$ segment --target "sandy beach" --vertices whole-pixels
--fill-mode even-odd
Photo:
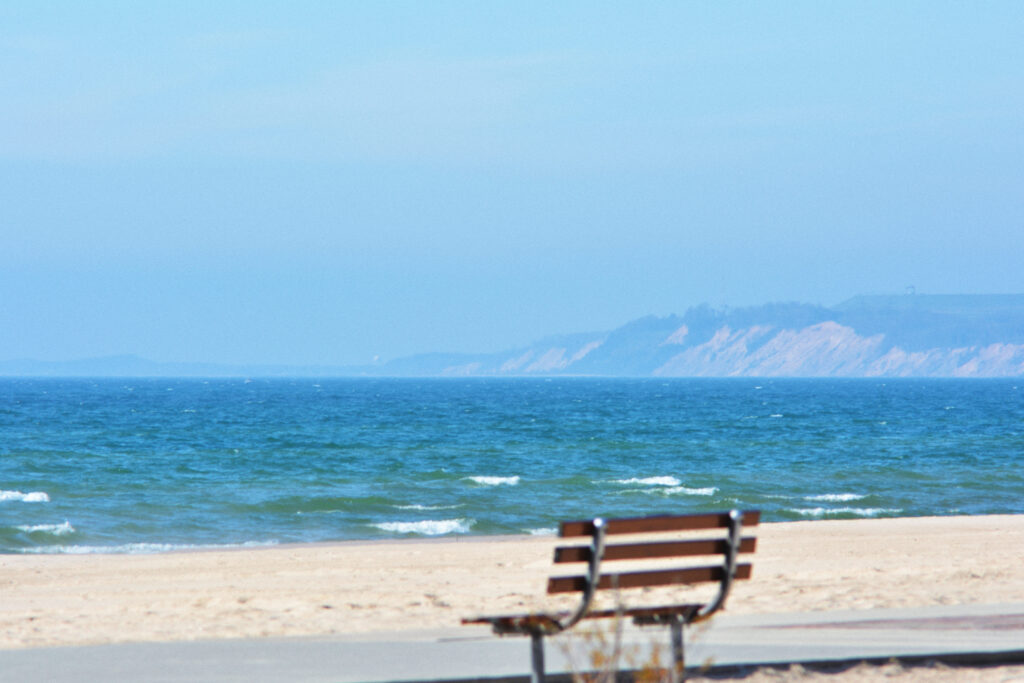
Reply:
[[[142,555],[0,555],[0,647],[11,648],[132,641],[202,639],[388,631],[458,626],[461,617],[479,613],[541,608],[550,603],[544,593],[555,537],[451,537],[442,539],[362,542]],[[1024,516],[983,516],[777,523],[760,525],[753,581],[738,583],[727,607],[731,614],[1024,601]]]
[[[457,537],[444,539],[361,542],[149,555],[0,555],[0,649],[105,643],[376,632],[458,627],[462,616],[541,608],[551,603],[543,593],[555,537]],[[738,583],[727,608],[733,614],[1012,602],[1024,602],[1024,516],[982,516],[776,523],[760,525],[753,581]]]

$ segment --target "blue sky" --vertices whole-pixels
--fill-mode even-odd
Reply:
[[[106,3],[6,2],[0,5],[0,358],[70,359],[131,352],[161,361],[356,364],[428,350],[494,351],[550,334],[612,328],[640,315],[679,313],[700,302],[733,306],[792,300],[829,304],[863,293],[1024,293],[1024,4],[924,2],[746,3],[454,2]]]

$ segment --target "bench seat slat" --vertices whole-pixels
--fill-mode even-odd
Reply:
[[[617,609],[590,610],[587,614],[587,618],[612,618],[618,616],[633,618],[644,623],[656,623],[661,620],[668,620],[676,616],[689,616],[698,612],[705,605],[702,603],[683,604]],[[567,613],[549,615],[536,613],[464,618],[460,621],[464,624],[492,624],[505,631],[513,631],[540,625],[545,626],[553,626],[559,617],[564,617]]]
[[[725,568],[720,566],[694,567],[649,571],[614,573],[602,573],[597,588],[602,591],[615,588],[624,589],[677,584],[688,584],[712,581],[721,582]],[[586,575],[550,577],[548,584],[548,593],[576,592],[585,590],[587,581]],[[737,564],[735,579],[749,579],[751,574],[751,564]]]
[[[707,513],[690,515],[668,515],[632,518],[613,519],[607,520],[605,534],[615,534],[638,533],[723,528],[730,526],[729,513]],[[592,536],[594,529],[593,520],[561,522],[559,536],[566,537]],[[744,526],[755,526],[759,524],[760,511],[744,511],[742,522]]]
[[[702,539],[698,540],[608,545],[604,548],[603,561],[618,560],[714,555],[721,555],[728,551],[729,543],[724,539]],[[592,554],[591,546],[565,546],[556,548],[554,563],[589,562]],[[754,553],[756,546],[756,537],[744,537],[738,549],[739,553]]]
[[[538,628],[546,631],[557,632],[558,619],[566,616],[562,614],[518,614],[516,615],[506,615],[465,618],[461,619],[463,624],[490,624],[498,633],[528,633],[532,630]]]
[[[691,616],[699,611],[705,604],[699,603],[650,607],[626,608],[621,610],[611,609],[588,611],[588,618],[611,618],[619,615],[632,618],[643,623],[656,623],[663,620],[668,620],[675,616]]]

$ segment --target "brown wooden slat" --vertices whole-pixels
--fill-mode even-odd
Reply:
[[[616,588],[622,589],[679,584],[688,584],[713,581],[721,581],[724,570],[723,566],[710,566],[611,574],[602,573],[598,585],[599,591]],[[586,576],[562,576],[549,578],[547,593],[558,593],[582,591],[586,588]],[[738,564],[735,579],[749,579],[751,574],[751,564]]]
[[[642,543],[607,545],[604,552],[603,561],[617,560],[658,558],[724,554],[728,548],[728,541],[724,539],[700,539],[698,540]],[[589,562],[591,555],[591,546],[566,546],[555,548],[554,563]],[[755,553],[756,537],[742,537],[739,549],[740,553]]]
[[[619,616],[646,619],[651,619],[659,617],[669,617],[673,615],[687,615],[695,613],[702,608],[704,604],[681,604],[664,606],[628,608],[621,609],[589,610],[586,618],[608,618]]]
[[[691,615],[704,607],[704,603],[683,603],[685,604],[640,607],[616,609],[588,610],[586,618],[612,618],[618,616],[634,618],[638,617],[644,620],[653,620],[659,617],[669,618],[675,615]],[[488,624],[497,625],[503,629],[507,629],[522,625],[553,624],[555,620],[567,617],[569,612],[547,614],[529,613],[461,618],[461,624]]]
[[[536,631],[558,632],[558,619],[564,618],[567,614],[528,614],[488,616],[465,618],[461,619],[463,624],[491,624],[496,633],[520,633],[524,634]]]
[[[667,515],[633,518],[612,519],[607,521],[606,534],[640,533],[720,528],[729,526],[729,513],[708,513],[689,515]],[[561,522],[559,536],[564,537],[592,536],[594,529],[592,520]],[[743,526],[755,526],[759,523],[760,511],[743,511]]]

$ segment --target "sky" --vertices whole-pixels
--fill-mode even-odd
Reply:
[[[0,3],[0,359],[68,360],[133,353],[156,361],[353,365],[433,351],[491,352],[513,348],[548,335],[612,329],[640,316],[678,314],[697,304],[738,307],[784,300],[833,305],[860,293],[1024,293],[1024,3],[870,2],[283,2],[57,2],[14,0]]]

